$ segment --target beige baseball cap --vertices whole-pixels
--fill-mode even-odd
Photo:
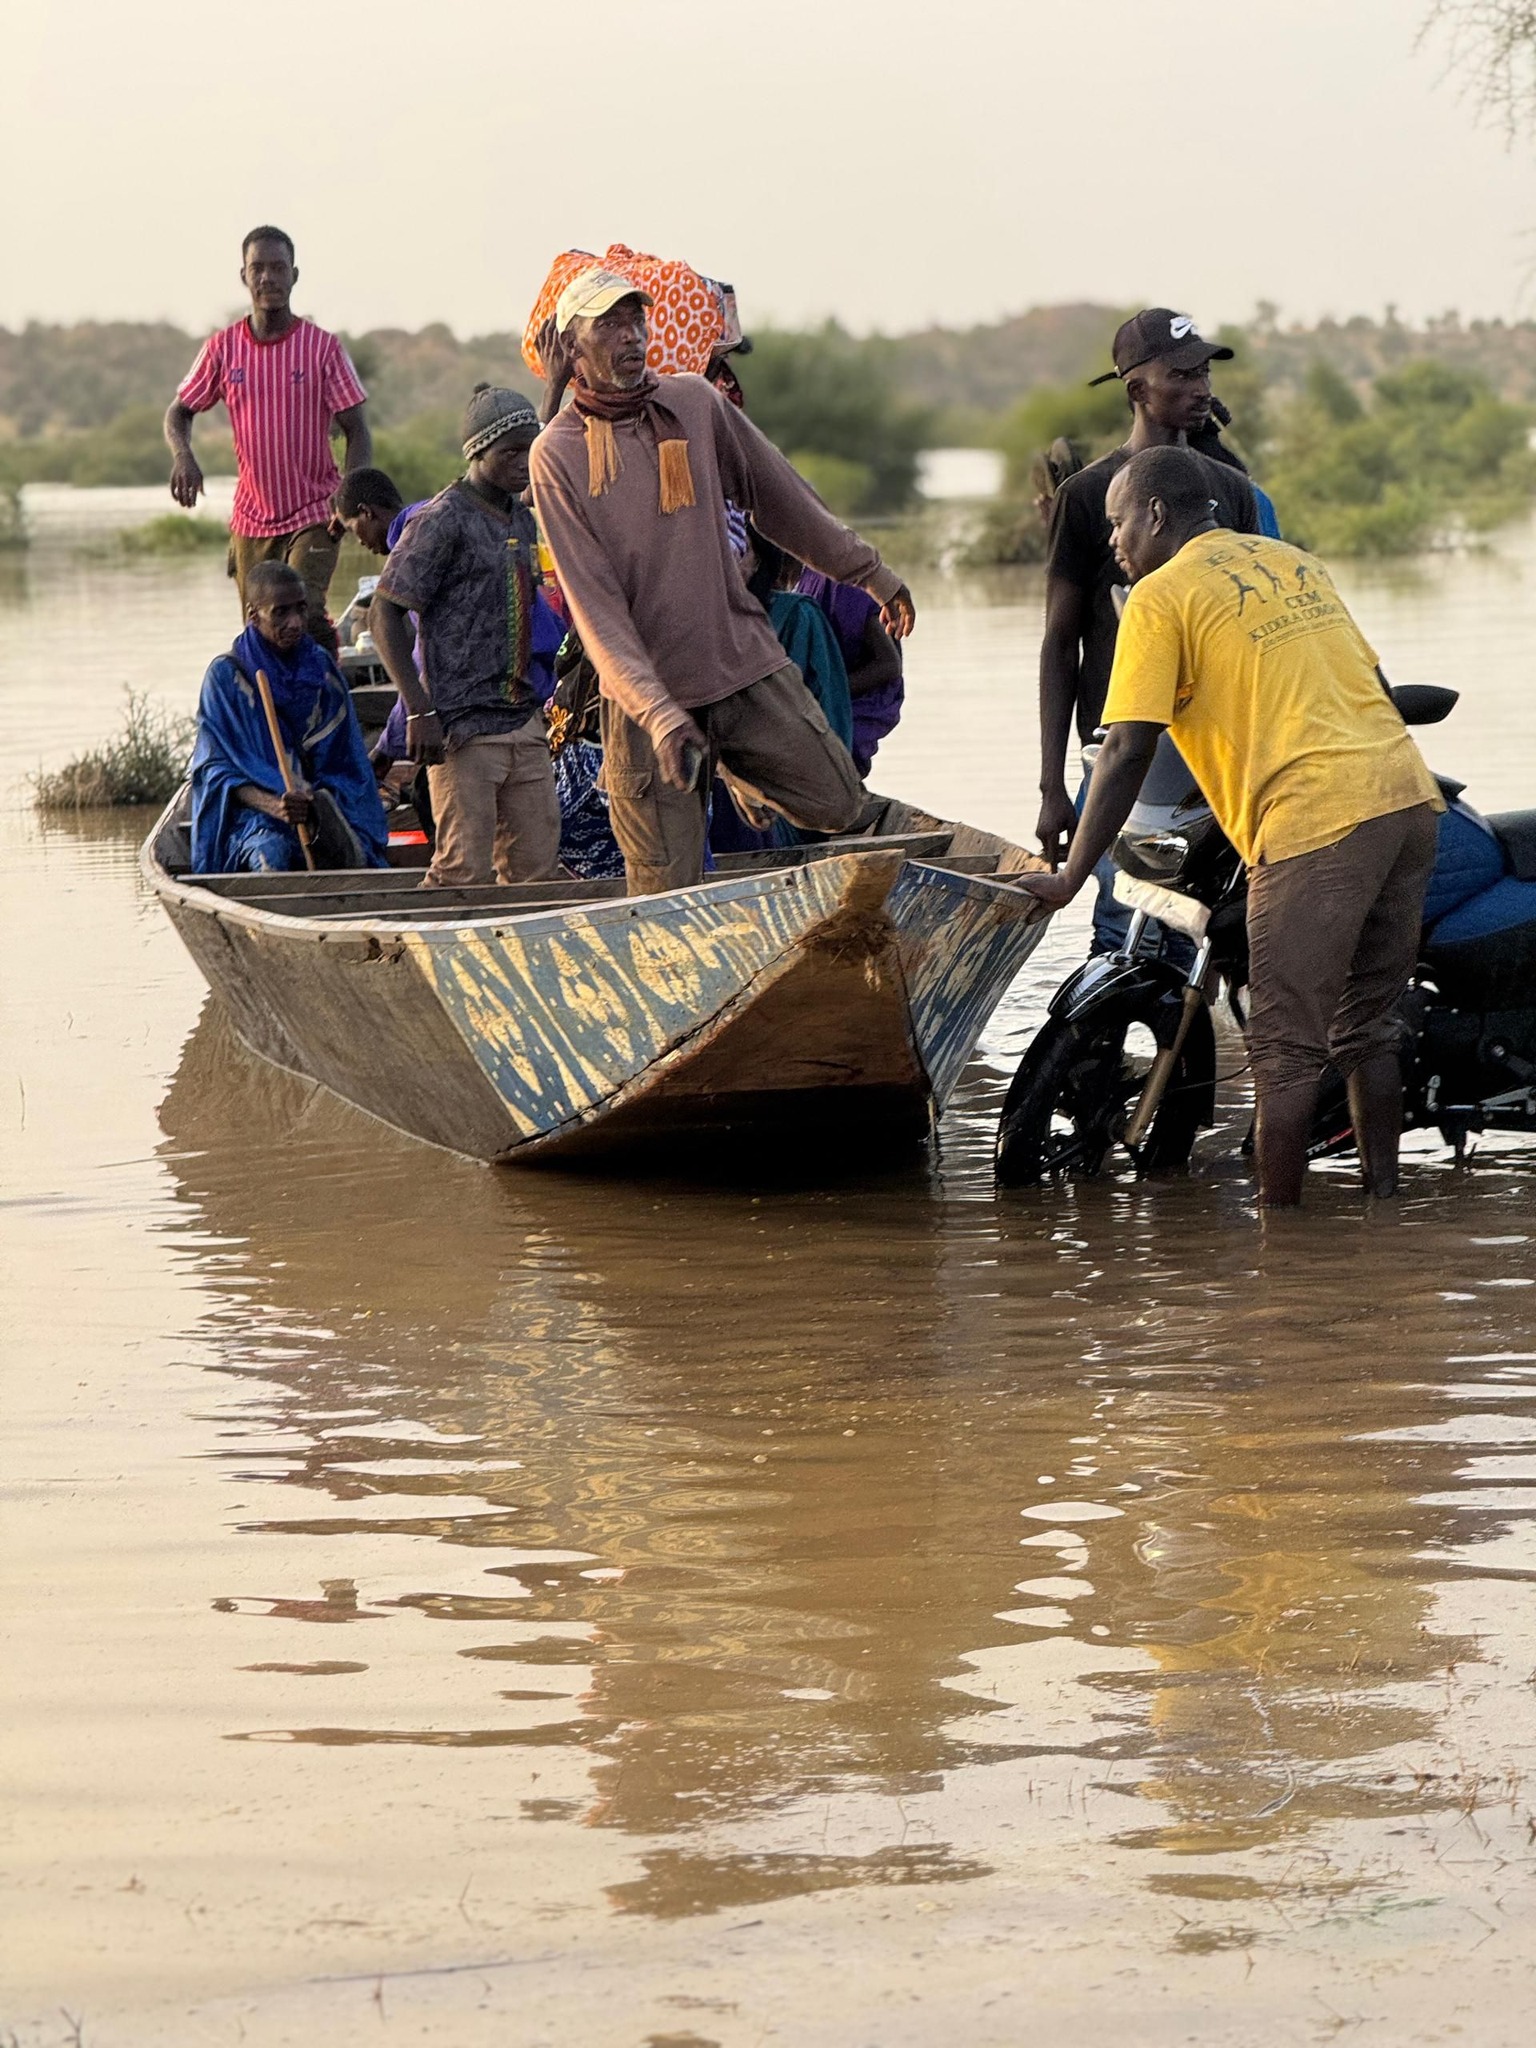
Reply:
[[[627,297],[637,297],[646,305],[652,304],[651,296],[631,279],[600,265],[594,265],[576,276],[560,295],[555,310],[556,332],[564,333],[575,318],[597,318]]]

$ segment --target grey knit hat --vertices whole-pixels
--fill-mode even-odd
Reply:
[[[531,441],[539,430],[537,413],[528,400],[518,391],[482,383],[476,386],[463,415],[462,428],[462,446],[465,460],[473,459],[508,434],[520,431]]]

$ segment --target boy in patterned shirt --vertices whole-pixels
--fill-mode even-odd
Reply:
[[[370,607],[370,625],[380,656],[408,709],[407,746],[411,758],[427,764],[437,843],[423,887],[457,886],[544,879],[557,873],[561,821],[544,716],[531,676],[538,571],[536,523],[521,501],[538,420],[530,403],[517,391],[481,385],[471,397],[462,425],[466,474],[415,513],[392,547]],[[418,671],[408,615],[417,617]]]

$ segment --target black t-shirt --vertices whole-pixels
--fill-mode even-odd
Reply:
[[[1086,743],[1101,722],[1113,660],[1118,624],[1114,592],[1127,581],[1112,552],[1106,505],[1108,485],[1133,452],[1121,446],[1066,479],[1056,493],[1051,509],[1047,574],[1074,584],[1086,595],[1087,607],[1082,634],[1076,712],[1079,736]],[[1218,523],[1240,532],[1259,532],[1258,507],[1246,476],[1228,465],[1199,456],[1210,478]]]

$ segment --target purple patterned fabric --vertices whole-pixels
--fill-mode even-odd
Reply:
[[[375,752],[394,760],[404,759],[407,753],[407,708],[404,698],[397,695],[380,738],[375,744]]]

